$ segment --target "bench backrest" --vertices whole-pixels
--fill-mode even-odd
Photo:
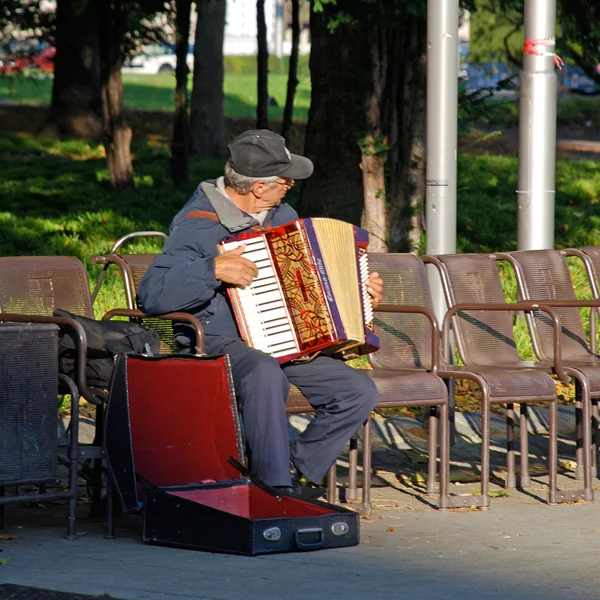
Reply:
[[[429,369],[431,365],[431,323],[425,315],[412,313],[393,313],[375,312],[375,331],[380,341],[380,349],[370,357],[374,364],[385,368],[404,369],[424,368]],[[383,304],[418,306],[433,310],[430,290],[425,268],[420,258],[412,254],[390,253],[370,253],[369,258],[369,272],[377,272],[384,279],[384,291]]]
[[[507,253],[515,269],[520,297],[527,300],[540,301],[546,300],[573,301],[577,300],[567,261],[557,250],[524,250]],[[591,356],[583,326],[579,309],[575,307],[562,307],[554,309],[560,318],[562,328],[561,343],[564,356],[571,360],[583,359],[588,360]],[[544,313],[536,312],[532,318],[527,318],[534,344],[534,348],[540,360],[551,360],[554,354],[552,323]]]
[[[4,313],[13,313],[50,316],[57,307],[79,315],[94,318],[87,273],[84,265],[77,257],[59,256],[22,256],[20,257],[0,257],[0,311]]]
[[[514,311],[477,310],[475,311],[460,311],[453,320],[452,324],[459,356],[464,364],[474,366],[518,366],[521,362],[514,337],[513,324]],[[442,280],[446,301],[449,306],[464,304],[490,305],[506,303],[501,278],[495,261],[489,255],[464,253],[433,256],[434,264],[438,263],[438,267]]]

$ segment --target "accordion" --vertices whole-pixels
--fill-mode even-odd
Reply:
[[[366,286],[369,273],[367,255],[368,235],[366,231],[345,222],[326,218],[297,220],[278,227],[239,234],[220,243],[219,251],[223,253],[246,243],[243,256],[256,264],[259,273],[251,284],[243,288],[232,287],[227,290],[241,337],[250,346],[271,355],[281,363],[308,357],[316,353],[334,353],[350,351],[357,353],[371,352],[379,348],[379,341],[373,330],[373,307]]]

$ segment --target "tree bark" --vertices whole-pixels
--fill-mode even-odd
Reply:
[[[53,133],[63,137],[100,139],[102,132],[102,105],[99,51],[97,2],[89,2],[80,10],[76,10],[71,0],[58,0],[56,7],[56,20],[54,74],[49,121],[43,132],[47,135]]]
[[[175,102],[175,113],[171,146],[170,168],[173,181],[177,185],[189,182],[188,163],[188,97],[187,90],[188,72],[187,59],[190,22],[191,0],[176,0],[176,79]]]
[[[120,47],[122,14],[120,0],[110,1],[102,2],[101,16],[99,20],[100,34],[100,49],[102,84],[102,92],[104,127],[104,145],[111,184],[116,189],[130,189],[134,187],[133,170],[130,149],[132,133],[131,129],[125,125],[123,114],[123,89],[121,75]]]
[[[327,27],[332,9],[328,3],[321,14],[311,11],[311,48],[310,63],[312,93],[305,142],[305,154],[314,161],[315,167],[313,175],[304,182],[298,206],[300,214],[308,217],[327,216],[360,225],[364,206],[363,185],[359,142],[365,135],[366,127],[364,107],[371,85],[368,45],[362,33],[345,24],[340,24],[332,34]]]
[[[392,64],[390,74],[394,79],[390,89],[394,89],[391,99],[393,106],[390,127],[390,145],[388,197],[388,250],[394,252],[415,249],[414,244],[419,244],[424,220],[425,119],[426,101],[426,21],[424,17],[413,15],[405,15],[395,31],[392,44]]]
[[[288,75],[286,102],[284,107],[283,118],[281,133],[282,137],[289,141],[293,119],[294,100],[296,90],[298,83],[297,75],[299,51],[300,25],[299,0],[291,0],[292,20],[292,41]]]
[[[409,236],[410,226],[421,227],[411,213],[420,214],[422,210],[423,178],[423,141],[425,106],[426,18],[406,9],[399,13],[395,3],[381,0],[376,4],[357,3],[340,5],[340,9],[351,11],[349,20],[340,19],[331,4],[323,4],[323,13],[311,14],[311,59],[312,97],[304,151],[315,162],[315,173],[303,187],[298,209],[306,216],[328,216],[361,225],[370,232],[370,251],[407,251],[410,237],[414,242],[420,238],[420,230]],[[332,33],[327,28],[327,24],[336,20],[338,24]]]
[[[193,83],[190,120],[190,154],[203,157],[219,159],[225,157],[225,125],[223,84],[224,80],[223,57],[223,48],[226,8],[226,0],[206,0],[196,3],[197,17],[195,36]]]
[[[388,147],[388,137],[383,133],[386,126],[384,119],[384,93],[388,75],[388,65],[387,28],[370,28],[365,34],[369,42],[370,47],[372,87],[365,106],[367,133],[361,144],[362,156],[361,165],[363,177],[364,209],[361,226],[369,232],[369,252],[386,252],[388,248],[387,239],[388,230],[387,217],[385,169]]]
[[[259,129],[268,129],[268,60],[267,31],[265,17],[265,0],[257,0],[257,43],[258,47],[257,60],[257,100],[256,127]]]

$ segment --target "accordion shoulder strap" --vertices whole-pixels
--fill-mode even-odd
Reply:
[[[186,218],[207,218],[215,221],[219,221],[219,220],[218,216],[214,213],[206,211],[202,211],[198,210],[200,211],[195,211],[191,212],[186,215]]]
[[[205,218],[220,222],[220,220],[216,214],[212,212],[197,210],[199,211],[194,211],[187,214],[185,218]],[[260,226],[256,226],[250,227],[250,230],[255,231],[262,231],[266,229],[266,227]]]

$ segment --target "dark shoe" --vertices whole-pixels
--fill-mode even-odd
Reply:
[[[300,482],[303,477],[301,473],[294,464],[290,460],[290,476],[293,484],[300,484]]]
[[[271,486],[279,492],[282,492],[282,495],[299,497],[302,496],[302,486],[296,483],[291,486]]]

